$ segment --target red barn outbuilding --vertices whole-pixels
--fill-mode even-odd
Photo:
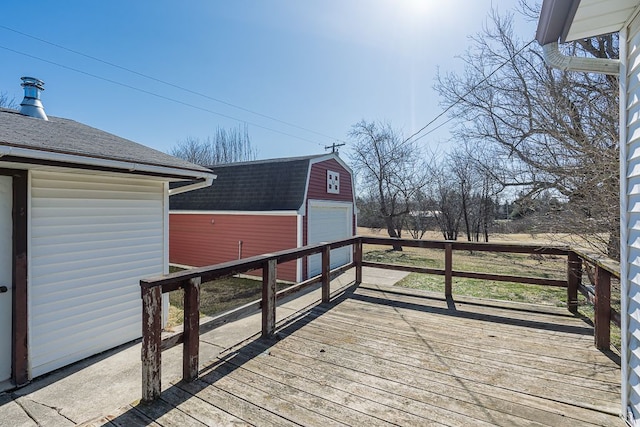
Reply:
[[[352,171],[335,153],[305,157],[285,158],[211,166],[217,177],[212,186],[171,197],[169,229],[170,263],[192,266],[204,266],[316,243],[349,237],[355,234],[355,201]],[[320,273],[320,254],[303,259],[278,265],[278,279],[300,281]],[[335,268],[351,261],[352,251],[349,246],[331,251],[331,267]]]

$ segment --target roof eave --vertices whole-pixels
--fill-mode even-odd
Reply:
[[[572,22],[574,18],[581,0],[544,0],[541,10],[536,33],[536,39],[540,45],[545,45],[554,42],[565,42]]]
[[[53,166],[66,165],[69,167],[76,165],[83,169],[107,170],[117,172],[168,178],[170,180],[206,180],[215,178],[215,174],[211,171],[207,172],[173,167],[123,161],[60,153],[16,147],[4,145],[0,145],[0,162],[4,159],[10,159],[14,161],[19,158],[21,163],[29,163],[41,165],[45,164],[49,164]]]

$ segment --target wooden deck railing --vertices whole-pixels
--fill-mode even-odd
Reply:
[[[568,247],[515,244],[506,244],[378,238],[357,236],[352,238],[272,253],[220,264],[183,271],[156,278],[140,280],[143,305],[142,322],[143,326],[142,351],[142,401],[152,401],[161,395],[161,351],[183,343],[183,380],[190,381],[198,378],[199,350],[199,335],[259,310],[262,312],[262,337],[270,337],[276,330],[276,301],[316,283],[321,282],[321,302],[330,301],[330,275],[355,267],[355,283],[362,283],[362,267],[364,266],[445,276],[445,297],[452,298],[452,277],[458,277],[560,287],[567,287],[567,307],[572,312],[577,312],[579,290],[595,307],[595,345],[600,349],[608,349],[610,344],[610,321],[620,324],[620,315],[610,307],[611,276],[619,277],[619,272],[614,264]],[[495,274],[454,270],[453,254],[456,250],[567,256],[567,280]],[[199,319],[200,283],[236,274],[244,273],[262,269],[262,300],[246,304],[200,324]],[[445,269],[438,269],[363,261],[363,244],[392,246],[398,243],[405,247],[443,249]],[[276,293],[276,265],[315,254],[322,254],[321,274]],[[162,294],[180,289],[184,291],[184,332],[162,339]],[[330,250],[350,245],[353,249],[353,262],[334,270],[330,270]],[[594,270],[592,286],[582,285],[583,265]]]
[[[320,299],[326,303],[330,297],[330,273],[338,273],[353,267],[353,263],[330,271],[330,250],[351,245],[358,247],[355,251],[355,257],[361,258],[361,247],[358,237],[343,240],[319,244],[257,256],[210,266],[182,271],[156,278],[144,279],[140,281],[143,302],[142,325],[142,400],[149,401],[159,397],[161,389],[161,351],[183,343],[183,379],[189,381],[197,378],[199,358],[199,334],[208,331],[258,310],[262,310],[262,337],[270,336],[275,332],[276,316],[276,301],[321,281],[322,294]],[[201,283],[237,274],[245,273],[262,269],[262,300],[246,304],[200,325],[199,320],[199,296]],[[277,264],[290,261],[316,254],[321,254],[322,274],[276,293],[276,278]],[[184,319],[183,332],[162,340],[162,294],[180,289],[184,290]]]

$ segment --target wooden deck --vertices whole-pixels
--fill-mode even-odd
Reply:
[[[362,285],[326,305],[320,306],[278,330],[276,339],[251,341],[222,356],[194,382],[172,384],[154,404],[127,407],[95,424],[124,426],[139,425],[168,426],[233,425],[282,426],[291,425],[314,426],[349,425],[361,426],[394,425],[415,426],[438,425],[465,426],[501,425],[508,426],[537,426],[624,425],[620,418],[620,369],[616,354],[597,351],[593,344],[593,328],[582,319],[574,317],[564,309],[457,297],[451,302],[434,295],[403,289]]]

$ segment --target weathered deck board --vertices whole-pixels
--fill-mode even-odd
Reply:
[[[181,383],[176,386],[219,408],[219,409],[245,421],[250,424],[258,426],[293,426],[300,425],[263,408],[261,401],[254,403],[244,397],[244,393],[240,393],[241,397],[231,390],[224,390],[218,387],[212,385],[208,382],[202,380],[198,380],[190,383]]]
[[[318,384],[311,383],[301,375],[285,370],[278,366],[273,366],[268,363],[269,356],[262,354],[264,347],[257,346],[255,354],[251,351],[238,354],[220,369],[216,369],[216,376],[222,376],[227,375],[233,371],[235,377],[252,384],[291,402],[311,409],[335,420],[337,413],[342,422],[352,425],[372,425],[387,426],[394,425],[378,417],[359,410],[365,399],[357,395],[342,392],[332,387],[326,387],[321,397],[317,395]],[[423,419],[412,418],[405,421],[409,422],[424,422]],[[393,415],[400,418],[406,414],[400,411],[396,411]],[[346,400],[350,402],[348,409],[343,407]],[[247,356],[247,353],[256,355],[257,357]]]
[[[477,363],[499,369],[507,369],[516,370],[523,375],[527,375],[542,379],[555,380],[585,387],[617,392],[619,381],[616,370],[605,365],[595,366],[608,369],[594,370],[589,364],[586,368],[583,364],[573,367],[568,367],[565,361],[549,358],[545,361],[538,361],[527,355],[522,355],[513,351],[495,352],[485,351],[481,348],[465,347],[464,342],[453,344],[447,341],[439,340],[429,336],[429,349],[437,353],[437,359],[443,362],[450,361],[462,367],[469,367],[475,370]],[[365,347],[394,349],[406,355],[416,354],[421,355],[424,350],[420,345],[424,346],[399,333],[378,328],[376,332],[378,336],[376,341],[363,343]],[[340,324],[332,317],[326,317],[332,324],[310,326],[310,333],[322,333],[322,331],[332,331],[341,332],[340,328],[346,326]],[[358,333],[370,333],[372,329],[352,323],[348,326]]]
[[[431,329],[429,336],[429,344],[444,354],[456,353],[463,349],[468,353],[473,353],[474,357],[494,359],[508,355],[511,364],[522,366],[531,366],[553,372],[563,372],[567,375],[573,375],[580,379],[587,378],[594,378],[604,381],[609,381],[615,384],[619,383],[619,368],[606,357],[600,358],[602,363],[586,364],[582,363],[567,367],[566,359],[556,357],[537,355],[534,359],[527,354],[499,346],[487,345],[487,341],[483,339],[473,342],[468,335],[464,341],[458,339],[459,331],[433,331],[434,326],[417,321],[412,321],[412,327],[405,329],[391,326],[383,321],[381,313],[375,320],[368,320],[360,316],[347,313],[338,316],[327,311],[324,315],[327,319],[331,319],[330,327],[338,329],[347,327],[360,329],[361,334],[373,329],[379,334],[382,340],[386,342],[390,341],[395,345],[410,343],[414,335],[420,331],[417,326]],[[481,324],[476,321],[475,333],[482,329]],[[489,335],[494,335],[492,330],[485,332]],[[436,323],[436,327],[441,327],[441,323]],[[593,347],[593,343],[590,339],[591,347]],[[574,353],[572,348],[569,353]],[[420,343],[416,346],[420,349]]]
[[[223,411],[209,403],[201,399],[190,394],[178,387],[173,387],[163,392],[161,398],[165,402],[179,409],[183,412],[195,419],[197,419],[208,426],[226,425],[243,426],[248,426],[250,424],[228,413]]]
[[[508,360],[484,359],[472,354],[466,354],[462,350],[452,353],[443,352],[429,341],[429,349],[438,353],[428,353],[421,349],[416,348],[414,343],[402,345],[392,341],[390,336],[384,337],[378,336],[376,341],[358,341],[339,344],[340,348],[400,362],[404,364],[432,370],[443,371],[454,374],[459,371],[461,376],[468,372],[470,376],[478,370],[478,364],[488,371],[510,371],[510,375],[517,375],[535,380],[542,380],[549,384],[551,388],[561,390],[565,388],[569,390],[576,385],[583,391],[585,396],[590,396],[593,391],[611,394],[608,400],[617,398],[617,387],[614,383],[584,378],[580,379],[563,373],[549,371],[513,364]],[[333,345],[343,335],[341,331],[333,329],[329,326],[314,325],[308,329],[300,332],[295,336],[321,345]]]
[[[128,421],[152,421],[159,425],[296,425],[313,426],[350,425],[381,426],[395,425],[504,426],[624,426],[617,414],[619,410],[620,376],[615,354],[604,354],[593,347],[592,326],[561,308],[459,298],[450,301],[429,297],[420,291],[362,286],[330,304],[317,307],[295,322],[280,328],[275,339],[249,341],[218,360],[193,383],[174,383],[155,404],[131,407],[108,419],[111,425],[124,425]]]
[[[280,370],[282,376],[296,377],[301,387],[318,387],[318,384],[332,389],[331,393],[336,394],[336,390],[347,395],[351,394],[350,407],[354,404],[354,396],[368,396],[360,404],[362,409],[402,425],[422,425],[426,423],[441,422],[447,425],[516,425],[541,425],[529,422],[524,423],[521,418],[490,409],[486,410],[489,416],[478,416],[475,404],[443,394],[435,393],[428,389],[405,385],[394,378],[372,375],[353,368],[344,368],[332,360],[328,369],[316,359],[285,350],[274,350],[266,360],[262,360],[255,368],[267,371],[275,377]],[[406,420],[409,413],[421,418],[415,420]],[[251,361],[246,361],[247,366],[252,367]],[[382,409],[385,413],[377,414]]]

